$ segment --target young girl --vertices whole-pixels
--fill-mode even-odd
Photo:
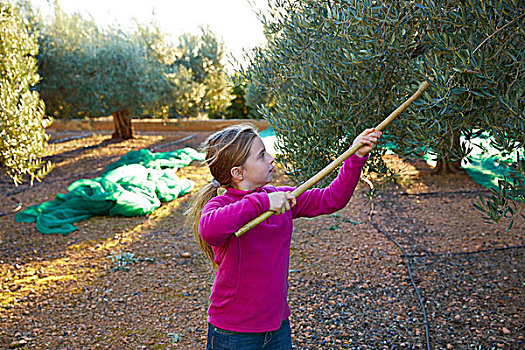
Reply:
[[[213,178],[212,182],[203,187],[194,197],[192,206],[188,211],[188,220],[192,223],[196,240],[216,270],[214,283],[212,288],[208,313],[209,330],[206,349],[220,350],[291,349],[291,334],[289,322],[290,310],[287,301],[290,245],[294,218],[315,216],[332,213],[343,208],[349,201],[358,182],[362,167],[381,134],[373,129],[367,129],[353,141],[363,143],[363,147],[345,161],[336,179],[325,189],[310,189],[296,198],[290,193],[294,187],[276,187],[269,185],[273,178],[274,158],[266,152],[263,142],[253,127],[248,125],[241,125],[227,128],[210,136],[203,144],[207,162]],[[276,214],[239,237],[235,237],[235,232],[248,222],[270,209]],[[219,186],[225,188],[224,194],[218,195]]]

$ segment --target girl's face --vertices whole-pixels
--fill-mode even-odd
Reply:
[[[238,180],[233,182],[233,187],[238,189],[247,191],[252,190],[270,183],[273,179],[273,164],[275,160],[273,157],[266,152],[265,147],[260,137],[256,136],[250,149],[248,157],[244,164],[242,166],[233,168],[232,171],[233,178]]]

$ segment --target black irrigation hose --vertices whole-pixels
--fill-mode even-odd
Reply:
[[[8,198],[14,195],[16,195],[24,192],[28,190],[33,189],[38,186],[43,185],[47,185],[58,182],[65,181],[68,179],[71,179],[71,174],[67,174],[51,180],[46,181],[45,179],[41,181],[37,182],[36,182],[32,185],[19,186],[12,190],[6,193],[6,197]],[[84,178],[101,173],[102,172],[100,170],[92,171],[81,174],[83,176],[79,178]]]
[[[371,208],[370,213],[368,218],[370,223],[378,232],[382,234],[395,244],[402,253],[406,260],[407,270],[411,283],[415,291],[423,313],[425,329],[425,335],[427,350],[431,350],[429,333],[428,320],[426,309],[422,298],[413,278],[412,271],[408,255],[403,247],[393,238],[388,234],[379,228],[376,223],[373,222],[372,219],[374,205],[372,196],[369,196],[370,200]],[[370,186],[370,189],[373,190],[373,184],[369,181],[365,179],[365,183]]]
[[[425,306],[421,296],[419,290],[416,285],[412,275],[412,271],[411,266],[409,261],[409,257],[403,247],[394,239],[390,235],[383,231],[370,219],[371,225],[379,232],[384,235],[398,247],[402,252],[406,260],[407,269],[410,280],[413,287],[416,293],[423,313],[425,329],[426,342],[428,350],[431,350],[430,344],[428,323],[428,319]]]
[[[461,190],[457,191],[441,192],[427,192],[413,193],[409,193],[405,192],[397,193],[399,195],[406,196],[441,196],[445,195],[462,194],[472,194],[487,193],[491,193],[491,191],[487,189],[481,189],[479,190]],[[395,195],[396,193],[394,192],[395,193],[390,193]]]
[[[7,212],[2,212],[0,213],[0,217],[1,217],[14,213],[18,211],[22,208],[22,202],[20,202],[17,198],[11,197],[7,197],[16,204],[16,207],[13,209]]]
[[[0,217],[1,217],[14,213],[18,211],[22,208],[22,203],[18,203],[17,207],[12,210],[8,212],[4,212],[0,213]]]
[[[176,140],[174,141],[162,144],[162,143],[158,145],[150,147],[149,150],[152,151],[177,144],[188,140],[193,138],[196,136],[193,134]]]
[[[447,256],[466,255],[470,255],[489,252],[502,251],[514,249],[521,249],[525,248],[525,245],[513,246],[465,252],[441,253],[435,253],[431,251],[426,251],[428,254],[408,255],[402,246],[393,238],[387,233],[380,229],[372,220],[370,215],[369,220],[370,224],[380,233],[382,234],[395,244],[399,250],[403,253],[402,257],[406,258],[407,271],[413,287],[417,295],[423,314],[424,320],[427,349],[431,350],[429,335],[428,319],[425,306],[419,290],[416,285],[412,275],[412,271],[409,259],[412,258],[420,258],[430,256]],[[439,195],[462,194],[477,194],[491,191],[485,190],[466,190],[464,191],[438,192],[432,192],[411,194],[405,192],[397,194],[404,196],[428,196]]]
[[[82,135],[78,135],[65,138],[56,140],[51,140],[47,143],[50,144],[57,144],[66,142],[79,139],[85,138],[93,136],[93,134],[80,134]]]
[[[473,251],[463,252],[441,253],[435,253],[430,251],[425,254],[408,255],[405,257],[412,258],[418,258],[430,256],[436,257],[439,256],[446,256],[467,255],[471,255],[490,252],[501,251],[516,249],[521,249],[525,248],[525,245],[519,245],[517,246],[512,246],[502,247],[490,249],[485,249]]]
[[[42,181],[36,182],[32,185],[19,186],[12,190],[6,193],[6,197],[10,197],[21,193],[40,185],[47,185],[58,182],[63,181],[70,180],[72,176],[71,172],[51,180],[47,180],[45,177]],[[80,179],[89,177],[101,174],[102,170],[96,170],[78,174],[73,174],[76,176],[80,176]],[[122,156],[120,155],[114,155],[116,156],[111,156],[106,159],[111,160]]]

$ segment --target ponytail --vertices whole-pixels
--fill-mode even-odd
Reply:
[[[209,136],[201,146],[201,150],[206,153],[206,161],[214,180],[203,187],[193,196],[189,209],[185,212],[187,225],[192,227],[193,233],[196,241],[204,255],[210,262],[213,269],[218,269],[218,265],[215,262],[215,256],[210,245],[205,242],[200,235],[199,230],[199,224],[204,206],[214,197],[218,195],[218,187],[228,188],[232,186],[231,168],[243,165],[248,157],[253,140],[257,137],[257,130],[251,125],[247,124],[243,124],[228,127]]]
[[[205,242],[200,235],[199,230],[199,223],[202,215],[202,211],[207,202],[218,195],[218,190],[211,182],[200,189],[192,198],[189,209],[185,212],[186,216],[186,224],[192,227],[194,237],[202,252],[210,263],[214,270],[218,268],[218,266],[214,260],[215,256],[210,245]]]

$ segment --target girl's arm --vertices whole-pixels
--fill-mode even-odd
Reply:
[[[337,178],[327,187],[323,189],[317,188],[311,189],[306,191],[297,197],[297,204],[292,209],[292,214],[294,218],[303,217],[313,217],[325,214],[330,214],[339,210],[346,206],[350,199],[360,178],[361,170],[368,157],[360,157],[355,154],[346,159],[338,174]],[[288,190],[284,188],[279,188],[279,190]]]
[[[270,210],[270,201],[267,192],[259,192],[246,195],[240,200],[232,202],[232,200],[223,196],[215,197],[206,204],[203,210],[199,225],[199,232],[203,240],[214,247],[222,244],[244,225],[254,218],[269,210]]]
[[[355,189],[359,180],[362,168],[368,158],[368,153],[375,148],[378,139],[381,137],[382,133],[376,131],[372,128],[366,130],[355,139],[353,144],[360,142],[364,145],[355,154],[346,159],[341,168],[337,177],[327,188],[321,189],[312,189],[305,192],[297,198],[297,205],[292,209],[293,217],[312,217],[325,214],[330,214],[341,209],[347,205]]]

